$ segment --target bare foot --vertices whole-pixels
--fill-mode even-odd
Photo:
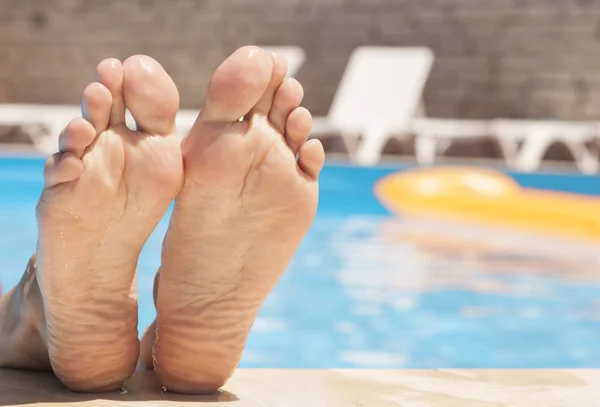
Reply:
[[[285,61],[255,47],[246,47],[238,50],[217,69],[210,83],[204,108],[182,146],[185,171],[184,186],[176,201],[170,226],[164,244],[157,302],[158,326],[155,348],[155,368],[167,390],[189,393],[215,392],[230,377],[240,360],[249,331],[260,307],[284,271],[310,227],[316,212],[318,199],[318,176],[324,161],[323,147],[317,139],[306,142],[312,122],[310,113],[299,105],[304,94],[301,85],[293,79],[284,80],[287,69]]]
[[[178,92],[172,80],[157,62],[146,56],[134,56],[121,63],[114,59],[104,60],[97,68],[98,81],[85,88],[83,100],[84,119],[73,119],[60,136],[60,152],[48,161],[45,171],[45,186],[37,208],[39,235],[37,251],[37,277],[43,299],[46,323],[45,332],[50,360],[54,371],[67,387],[81,391],[100,391],[116,389],[135,369],[139,351],[137,328],[137,300],[133,286],[139,253],[147,239],[180,189],[183,181],[183,168],[179,141],[174,134],[174,121],[178,106]],[[129,109],[137,123],[138,131],[129,131],[125,125],[125,106]]]

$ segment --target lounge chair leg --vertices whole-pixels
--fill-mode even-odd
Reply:
[[[531,172],[539,169],[543,155],[554,140],[551,136],[550,138],[546,132],[532,132],[525,137],[525,142],[515,161],[515,169],[518,171],[527,172]]]
[[[509,169],[513,169],[515,164],[518,151],[517,141],[513,139],[508,140],[500,137],[498,137],[498,142],[504,159],[506,164]]]
[[[437,153],[438,141],[436,137],[429,135],[421,135],[416,138],[415,143],[415,151],[417,163],[422,166],[432,165],[435,161]]]
[[[382,151],[388,136],[386,132],[380,129],[374,129],[368,130],[364,133],[364,138],[358,149],[356,156],[357,162],[358,164],[366,166],[372,166],[376,164],[380,161]]]
[[[582,143],[571,142],[567,142],[566,144],[573,156],[577,167],[580,172],[584,174],[594,174],[598,173],[599,167],[598,157],[589,150],[589,148]]]

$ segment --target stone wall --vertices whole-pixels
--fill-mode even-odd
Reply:
[[[0,102],[59,103],[78,103],[82,88],[92,79],[94,65],[104,57],[113,56],[123,58],[135,53],[147,53],[163,63],[181,88],[182,107],[199,107],[209,75],[219,62],[237,46],[250,43],[262,45],[299,45],[307,50],[307,62],[297,76],[306,86],[306,105],[318,114],[326,114],[351,50],[358,45],[428,45],[437,55],[425,92],[427,112],[429,116],[475,118],[512,117],[553,117],[567,119],[600,119],[600,0],[203,0],[0,0]]]

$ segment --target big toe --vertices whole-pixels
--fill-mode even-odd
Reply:
[[[123,93],[125,104],[135,120],[138,130],[151,134],[162,135],[168,135],[173,133],[175,129],[175,119],[179,106],[179,95],[176,86],[171,78],[160,64],[149,56],[136,55],[129,58],[123,63]]]
[[[275,61],[271,54],[257,47],[247,46],[237,50],[219,66],[211,78],[200,120],[219,122],[233,122],[248,114],[263,97],[271,82]]]

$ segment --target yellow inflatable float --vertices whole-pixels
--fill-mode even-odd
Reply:
[[[522,188],[510,177],[498,171],[489,169],[440,167],[399,172],[382,178],[375,186],[375,193],[382,204],[395,214],[403,216],[435,216],[463,221],[472,221],[499,226],[524,229],[538,232],[600,241],[600,198],[575,194]]]

